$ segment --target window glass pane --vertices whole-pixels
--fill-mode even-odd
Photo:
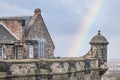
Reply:
[[[29,58],[33,58],[33,45],[29,45]]]
[[[18,59],[23,59],[23,47],[18,47],[17,50],[18,55]]]
[[[38,54],[40,58],[43,58],[45,54],[45,44],[46,40],[45,39],[41,39],[39,40],[38,41]]]
[[[0,47],[0,60],[3,56],[3,48],[1,44]]]

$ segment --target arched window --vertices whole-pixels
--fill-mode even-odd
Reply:
[[[38,40],[38,55],[40,58],[44,58],[45,56],[45,47],[46,39],[42,38],[43,39]]]

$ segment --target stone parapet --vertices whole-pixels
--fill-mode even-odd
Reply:
[[[0,76],[0,79],[12,78],[21,77],[21,80],[26,79],[29,77],[30,77],[34,78],[31,80],[37,80],[36,78],[42,77],[43,79],[44,80],[46,78],[51,78],[51,80],[57,80],[55,79],[59,80],[58,79],[62,80],[62,78],[66,79],[71,80],[71,79],[78,80],[78,78],[82,78],[84,77],[79,74],[85,74],[83,75],[91,74],[92,71],[98,71],[103,70],[99,68],[98,64],[98,60],[94,58],[85,59],[78,58],[74,59],[30,59],[14,60],[1,60],[0,63],[2,63],[2,66],[0,66],[0,70],[1,69],[5,66],[6,66],[4,71],[2,72],[7,73]]]

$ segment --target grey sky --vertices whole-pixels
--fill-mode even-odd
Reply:
[[[74,37],[77,33],[77,29],[80,29],[78,25],[81,24],[88,11],[91,7],[90,6],[94,4],[92,3],[96,0],[0,0],[0,17],[7,16],[20,16],[33,15],[33,12],[35,8],[40,8],[42,12],[42,15],[46,24],[47,27],[52,37],[56,47],[55,52],[55,56],[70,56],[69,53],[66,53],[71,45],[74,39]],[[108,50],[108,58],[120,58],[119,47],[120,49],[120,41],[119,43],[120,37],[120,4],[120,0],[104,0],[102,5],[99,10],[94,20],[91,25],[91,27],[88,32],[85,36],[86,37],[83,43],[85,45],[81,45],[83,46],[79,55],[75,55],[75,56],[79,56],[83,55],[88,51],[90,47],[89,42],[91,38],[95,35],[96,35],[98,30],[101,30],[102,34],[107,38],[110,44],[109,43]]]

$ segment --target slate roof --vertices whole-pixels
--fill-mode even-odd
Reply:
[[[6,44],[10,43],[8,44],[13,43],[13,41],[17,40],[15,36],[13,35],[15,34],[11,34],[11,32],[4,27],[5,26],[0,24],[0,43],[6,43]]]
[[[0,17],[0,21],[2,21],[11,20],[9,21],[15,20],[21,23],[22,23],[22,20],[25,20],[25,26],[27,26],[27,25],[32,17],[33,16],[19,16],[15,17]],[[24,27],[24,26],[23,25],[23,27]]]
[[[19,17],[1,17],[0,19],[0,23],[2,23],[14,34],[18,37],[18,40],[21,40],[24,34],[26,28],[32,16],[23,16]]]
[[[13,21],[7,20],[9,21],[1,21],[1,23],[5,25],[17,38],[19,41],[22,37],[22,28],[21,24],[17,21]]]

